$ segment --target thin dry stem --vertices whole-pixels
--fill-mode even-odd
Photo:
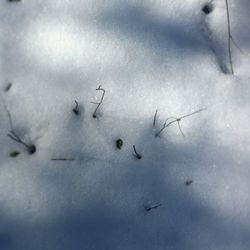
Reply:
[[[50,160],[59,161],[72,161],[76,159],[72,158],[53,158]]]
[[[156,122],[158,110],[156,108],[155,116],[154,114],[153,127],[157,126],[156,125]]]
[[[23,141],[15,132],[13,126],[11,115],[6,106],[5,108],[8,116],[10,127],[11,130],[10,131],[7,135],[7,136],[18,143],[23,144],[27,149],[30,154],[32,154],[36,152],[36,148],[35,145],[31,144],[28,144]]]
[[[156,204],[158,205],[150,206],[146,206],[144,207],[147,212],[153,209],[155,209],[161,206],[163,204]]]
[[[227,18],[228,35],[228,48],[229,58],[230,66],[231,74],[234,74],[233,64],[232,57],[231,46],[232,36],[231,31],[230,16],[228,2],[228,0],[225,0],[226,4]]]
[[[102,91],[103,92],[101,98],[100,102],[95,103],[97,102],[92,102],[92,103],[97,105],[97,106],[93,114],[93,118],[97,118],[97,112],[99,108],[103,101],[105,93],[105,89],[101,88],[101,84],[96,90],[98,91]]]
[[[135,154],[135,156],[137,159],[141,159],[142,157],[136,150],[135,145],[133,145],[133,149]]]

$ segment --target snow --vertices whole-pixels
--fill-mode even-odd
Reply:
[[[82,1],[70,0],[23,0],[19,3],[2,0],[0,4],[0,100],[0,139],[1,143],[0,160],[0,250],[64,250],[69,249],[120,250],[211,249],[244,250],[250,248],[250,169],[250,135],[249,131],[250,117],[250,78],[248,66],[250,61],[250,31],[248,18],[250,9],[249,0],[230,0],[229,5],[233,38],[239,48],[232,44],[232,55],[235,74],[230,74],[227,41],[227,30],[225,1],[213,0],[214,10],[207,16],[201,11],[206,1],[194,0],[185,1],[177,0],[112,0],[106,1],[88,0]],[[181,133],[176,122],[165,129],[160,137],[154,137],[168,117],[180,117],[204,108],[202,112],[183,118],[180,122],[185,138]],[[6,136],[13,130],[27,145],[34,144],[37,150],[34,154],[29,154],[25,146]],[[103,92],[96,90],[100,84],[105,90],[105,95],[95,120],[92,116]],[[119,151],[115,143],[118,138],[123,139],[123,146]],[[137,160],[133,151],[133,144],[142,158]],[[74,114],[75,100],[79,105],[79,115]],[[9,157],[14,150],[21,153],[15,157]],[[157,109],[156,126],[153,126],[154,114]],[[144,208],[158,206],[149,211]],[[12,82],[10,90],[5,89]],[[193,182],[189,185],[185,184],[189,180]]]

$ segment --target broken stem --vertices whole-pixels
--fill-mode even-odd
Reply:
[[[136,150],[135,145],[133,145],[133,149],[134,149],[135,156],[137,159],[141,159],[142,157]]]

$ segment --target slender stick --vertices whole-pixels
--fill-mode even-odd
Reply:
[[[153,209],[155,209],[161,206],[163,204],[156,204],[158,205],[150,206],[151,207],[146,206],[144,207],[147,212]]]
[[[191,116],[195,114],[203,111],[207,109],[205,108],[201,108],[203,109],[200,109],[191,113],[188,114],[178,118],[180,120],[187,117]]]
[[[153,125],[154,128],[156,125],[156,120],[158,111],[157,108],[154,116]]]
[[[13,126],[11,115],[9,111],[5,105],[5,108],[8,116],[9,122],[9,123],[11,131],[14,131]]]
[[[72,161],[76,159],[72,158],[53,158],[50,160],[59,161]]]
[[[94,103],[96,102],[92,102],[93,104],[97,104],[97,106],[93,114],[93,118],[97,118],[97,115],[96,114],[98,109],[102,103],[104,98],[105,93],[105,89],[101,88],[101,84],[96,90],[98,91],[102,91],[103,92],[101,98],[100,102]]]
[[[230,69],[232,74],[234,74],[233,64],[232,60],[231,45],[232,36],[231,31],[230,16],[228,2],[228,0],[225,0],[226,4],[227,15],[227,19],[228,35],[228,51],[229,55]]]

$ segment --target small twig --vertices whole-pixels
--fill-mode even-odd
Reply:
[[[50,160],[59,161],[72,161],[76,159],[72,158],[53,158]]]
[[[234,74],[233,64],[232,59],[231,46],[232,36],[231,31],[230,16],[228,2],[228,0],[225,0],[226,4],[227,18],[228,35],[228,48],[229,58],[230,66],[231,74]]]
[[[201,112],[207,109],[208,108],[203,108],[198,110],[183,116],[177,119],[179,119],[180,120],[184,118],[188,117]]]
[[[78,103],[75,99],[75,102],[76,106],[74,107],[73,111],[77,116],[79,114]]]
[[[155,116],[154,114],[153,127],[157,126],[156,125],[156,122],[158,110],[156,108]]]
[[[155,209],[163,205],[161,204],[156,204],[158,205],[150,206],[144,206],[144,207],[147,212],[153,209]]]
[[[136,150],[135,145],[133,145],[133,149],[134,149],[135,156],[137,159],[141,159],[142,157]]]
[[[97,102],[92,102],[92,103],[97,105],[97,106],[93,114],[93,118],[97,118],[97,113],[96,115],[97,111],[102,103],[104,98],[105,93],[105,89],[101,88],[101,84],[96,90],[98,91],[102,91],[103,92],[101,98],[100,102],[95,103]]]
[[[155,137],[159,137],[160,135],[163,131],[165,129],[172,124],[176,122],[178,123],[178,127],[184,138],[185,136],[181,128],[180,124],[181,120],[187,117],[191,116],[195,114],[203,111],[207,109],[205,108],[203,108],[188,114],[180,117],[178,118],[174,117],[170,117],[166,119],[165,123],[164,123],[162,128],[155,134]],[[174,119],[173,120],[167,123],[168,119],[169,121],[170,119]]]

